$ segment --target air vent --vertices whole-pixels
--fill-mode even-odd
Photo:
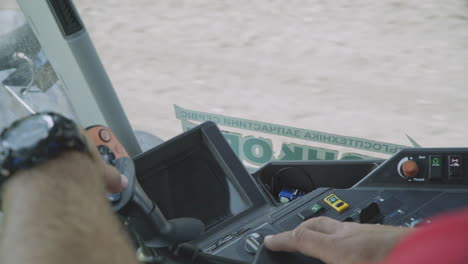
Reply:
[[[69,36],[82,30],[83,26],[73,5],[71,0],[48,0],[48,3],[53,12],[55,16],[56,20],[60,27],[64,36]]]

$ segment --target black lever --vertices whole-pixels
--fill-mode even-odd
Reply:
[[[196,239],[204,232],[205,228],[204,224],[200,220],[193,218],[181,218],[173,219],[168,221],[159,209],[157,205],[151,200],[139,184],[136,176],[136,172],[133,160],[130,158],[120,143],[110,130],[101,126],[88,127],[87,132],[98,147],[101,155],[108,164],[116,167],[119,172],[128,177],[128,187],[122,192],[116,195],[112,193],[109,197],[112,202],[112,207],[114,211],[126,217],[126,221],[134,233],[137,234],[139,244],[147,248],[163,248],[175,245]],[[163,258],[157,258],[163,262]],[[120,158],[116,159],[118,153]]]
[[[384,216],[381,211],[379,205],[374,202],[362,209],[359,215],[359,222],[362,223],[381,223],[384,217]]]
[[[199,237],[204,232],[205,228],[204,224],[200,220],[193,218],[180,218],[169,220],[167,220],[155,203],[150,199],[141,187],[138,182],[136,182],[132,199],[120,213],[124,215],[130,216],[129,222],[134,225],[136,230],[141,236],[146,246],[153,248],[161,248],[170,246],[193,240]]]

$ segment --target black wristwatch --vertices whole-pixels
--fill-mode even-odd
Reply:
[[[55,113],[48,112],[44,113],[38,113],[16,121],[8,128],[3,131],[0,135],[0,186],[11,176],[18,170],[23,169],[31,168],[52,159],[69,150],[87,151],[86,141],[79,128],[73,121]]]

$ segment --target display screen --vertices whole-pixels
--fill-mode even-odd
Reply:
[[[160,164],[155,168],[148,171],[140,178],[140,182],[143,188],[151,199],[158,205],[165,216],[169,219],[181,217],[193,217],[202,220],[206,227],[210,228],[248,209],[252,205],[242,192],[234,177],[224,170],[216,160],[210,150],[205,146],[200,146],[188,152],[185,152],[167,161]]]

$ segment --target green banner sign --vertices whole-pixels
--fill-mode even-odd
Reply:
[[[181,120],[200,122],[211,121],[221,126],[229,127],[279,136],[304,140],[313,142],[317,142],[326,144],[352,148],[366,151],[391,155],[404,148],[411,148],[407,146],[389,143],[370,140],[361,138],[344,136],[317,131],[280,125],[276,124],[220,115],[197,111],[190,110],[174,105],[175,109],[176,117]],[[315,155],[313,151],[311,152],[296,149],[293,145],[284,150],[284,155],[287,157],[295,156],[296,157],[307,155]],[[253,160],[264,161],[270,152],[263,152],[251,157]],[[241,146],[244,148],[259,148],[264,145],[253,144],[249,139],[245,139],[247,144]],[[330,151],[329,158],[333,155]],[[358,154],[358,156],[366,156]]]
[[[296,160],[334,160],[338,159],[338,151],[331,149],[322,148],[292,143],[281,143],[281,152],[277,155],[274,154],[272,140],[267,138],[250,136],[243,136],[243,134],[224,131],[222,133],[233,150],[239,158],[252,166],[257,167],[261,166],[273,160],[287,161]],[[340,160],[372,159],[381,159],[376,157],[367,156],[355,153],[343,153]],[[184,132],[196,126],[197,124],[184,120],[182,120],[182,126]],[[251,173],[257,169],[247,166],[247,168]]]

